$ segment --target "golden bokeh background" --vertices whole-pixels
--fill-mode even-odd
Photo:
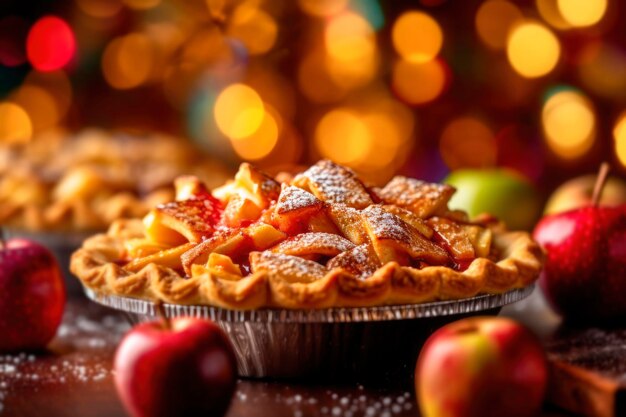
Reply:
[[[266,167],[306,164],[323,156],[352,167],[368,180],[380,183],[399,172],[437,181],[452,169],[506,166],[517,170],[536,182],[555,183],[569,176],[591,170],[602,160],[609,160],[623,174],[626,170],[626,10],[619,0],[487,0],[483,1],[275,0],[67,0],[52,3],[39,0],[24,6],[10,0],[0,19],[0,146],[19,146],[50,130],[73,132],[89,125],[124,131],[160,131],[184,137],[232,166],[245,159]]]

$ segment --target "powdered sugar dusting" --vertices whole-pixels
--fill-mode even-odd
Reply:
[[[359,210],[347,206],[343,204],[331,204],[328,212],[330,216],[335,224],[347,238],[357,245],[369,242],[369,238],[363,224],[363,221]]]
[[[264,178],[260,185],[260,190],[263,195],[270,200],[275,200],[279,194],[280,190],[280,186],[275,180],[268,176],[264,174]]]
[[[431,264],[440,265],[448,263],[449,259],[447,252],[443,249],[425,238],[414,228],[395,215],[386,211],[380,206],[373,205],[362,211],[363,216],[369,230],[376,240],[393,240],[396,244],[401,246],[415,259],[425,260]]]
[[[179,233],[183,233],[187,238],[193,241],[200,241],[204,238],[211,236],[214,230],[212,226],[215,222],[220,213],[209,200],[203,199],[195,199],[176,202],[172,202],[157,206],[156,210],[163,214],[165,222],[169,220],[169,226],[175,228]]]
[[[303,282],[310,282],[321,278],[327,273],[327,269],[318,263],[294,256],[264,251],[266,252],[253,252],[250,257],[251,264],[253,272],[264,271],[276,274],[290,281]]]
[[[372,200],[364,186],[352,171],[327,160],[322,160],[311,167],[301,175],[310,179],[312,189],[318,197],[324,201],[335,203],[341,203],[354,208],[363,208],[373,204]]]
[[[396,176],[382,189],[377,193],[385,202],[397,205],[408,209],[422,218],[428,217],[442,206],[446,205],[449,200],[455,191],[453,187],[445,184],[429,183],[419,180],[400,176]]]
[[[328,255],[333,255],[350,250],[356,246],[353,243],[346,239],[338,235],[320,232],[314,232],[310,233],[304,233],[290,238],[280,243],[270,250],[273,252],[294,255],[317,254]]]
[[[407,243],[411,241],[411,234],[408,225],[397,216],[384,210],[382,207],[373,205],[362,211],[362,214],[372,234],[378,239],[389,239]]]
[[[323,203],[312,194],[300,188],[293,186],[285,186],[283,189],[279,197],[276,208],[277,213],[281,214],[322,204]]]
[[[338,268],[342,268],[359,278],[364,278],[369,276],[377,270],[379,266],[376,256],[370,244],[363,244],[353,248],[349,251],[339,254],[328,262],[327,266],[329,269]]]

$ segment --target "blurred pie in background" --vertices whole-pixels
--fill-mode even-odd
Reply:
[[[223,183],[230,173],[220,164],[197,150],[187,141],[161,134],[132,135],[123,133],[113,133],[95,129],[86,129],[74,135],[58,132],[51,132],[38,136],[26,144],[0,147],[0,224],[8,228],[30,231],[85,231],[105,229],[112,221],[122,218],[144,216],[154,205],[173,200],[174,194],[172,182],[178,175],[191,174],[214,186]]]

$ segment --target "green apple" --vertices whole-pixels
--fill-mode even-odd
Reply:
[[[553,192],[546,205],[544,210],[544,214],[554,214],[567,211],[574,209],[591,205],[593,190],[596,180],[596,175],[586,175],[569,180],[564,183]],[[626,182],[616,177],[611,177],[606,181],[599,201],[599,205],[606,206],[614,206],[626,203]]]
[[[472,218],[484,213],[492,214],[501,220],[512,230],[531,230],[539,216],[541,208],[540,199],[534,187],[527,179],[517,172],[506,169],[486,169],[482,170],[470,169],[453,171],[444,181],[458,189],[448,204],[451,209],[459,209],[467,211]]]

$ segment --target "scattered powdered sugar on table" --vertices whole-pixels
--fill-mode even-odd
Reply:
[[[387,417],[414,415],[416,406],[410,392],[402,392],[391,395],[385,391],[372,390],[359,385],[357,389],[345,387],[330,389],[321,388],[312,393],[310,387],[303,387],[302,391],[298,386],[287,386],[269,399],[262,383],[252,384],[239,384],[235,400],[239,402],[247,402],[260,408],[265,403],[271,402],[282,409],[279,415],[292,415],[296,417],[312,416],[321,417],[372,417],[376,416]]]
[[[106,316],[99,320],[94,320],[85,315],[76,315],[73,321],[65,321],[59,328],[57,332],[57,338],[62,339],[64,344],[69,344],[74,348],[78,350],[103,348],[107,346],[116,345],[120,338],[130,327],[127,321],[117,316]]]
[[[98,383],[110,377],[110,357],[121,337],[130,327],[122,316],[108,315],[97,321],[89,317],[89,311],[85,314],[74,311],[73,305],[69,304],[62,324],[58,328],[56,338],[49,344],[49,351],[35,353],[23,352],[0,355],[0,415],[2,415],[6,402],[13,391],[18,392],[25,390],[35,392],[49,385]]]
[[[83,355],[71,355],[60,364],[54,360],[54,354],[50,353],[34,355],[23,352],[18,354],[6,355],[0,355],[0,415],[4,408],[4,403],[12,391],[16,391],[33,386],[33,391],[37,391],[39,387],[51,384],[72,384],[102,381],[110,375],[109,369],[104,364],[90,363],[88,367],[84,362],[85,358]]]

